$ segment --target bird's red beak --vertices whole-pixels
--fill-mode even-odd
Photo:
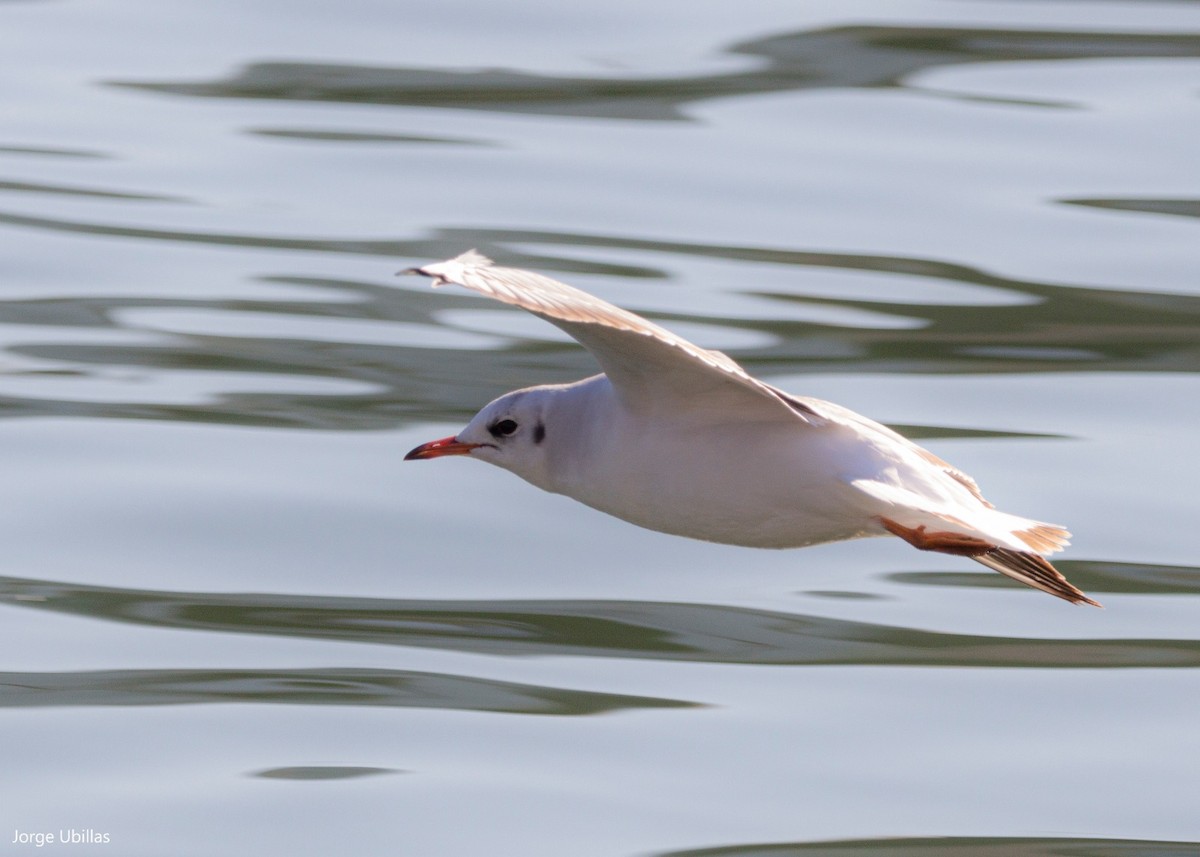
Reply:
[[[405,456],[404,460],[421,460],[453,455],[466,455],[483,444],[462,443],[452,436],[425,443],[413,449]]]

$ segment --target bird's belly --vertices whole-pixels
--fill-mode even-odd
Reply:
[[[806,505],[780,506],[765,516],[760,512],[746,514],[737,506],[717,504],[703,504],[689,509],[686,515],[664,514],[658,509],[608,509],[595,505],[598,509],[648,529],[690,538],[740,546],[764,548],[794,548],[873,535],[868,516],[860,515],[839,517]]]
[[[764,548],[788,548],[878,534],[862,496],[841,478],[837,460],[817,442],[798,444],[794,426],[784,433],[768,431],[757,433],[750,444],[735,434],[712,431],[651,454],[608,455],[604,476],[564,492],[592,507],[645,528],[702,540]]]

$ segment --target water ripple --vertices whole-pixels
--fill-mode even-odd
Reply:
[[[106,670],[102,671],[40,673],[0,672],[0,708],[27,707],[132,706],[246,702],[300,705],[340,705],[446,709],[546,715],[586,715],[633,708],[685,707],[692,704],[673,700],[560,689],[454,675],[407,671],[353,668],[318,668],[281,670],[241,669]]]
[[[467,417],[500,390],[573,380],[596,371],[590,356],[571,343],[550,343],[503,324],[491,335],[445,324],[446,313],[496,312],[494,303],[470,295],[437,293],[389,279],[401,262],[387,262],[381,283],[276,274],[263,279],[313,293],[299,300],[241,300],[108,296],[0,300],[8,370],[96,377],[104,394],[77,396],[70,385],[47,384],[35,395],[23,396],[19,381],[4,386],[0,415],[87,416],[347,428],[389,428],[411,419]],[[935,259],[647,240],[621,236],[502,229],[444,230],[426,239],[384,241],[299,239],[245,235],[214,235],[74,222],[0,214],[0,222],[112,236],[370,254],[424,261],[477,245],[507,263],[558,273],[664,279],[687,259],[713,259],[746,267],[862,272],[895,283],[890,298],[841,298],[762,290],[752,292],[761,302],[736,319],[705,311],[644,311],[666,326],[716,325],[714,340],[729,341],[735,356],[755,374],[775,375],[812,369],[825,373],[1200,372],[1200,297],[1017,280]],[[163,399],[148,385],[112,383],[133,370],[161,372],[172,387],[188,372],[247,373],[245,383],[201,383],[206,395],[196,404]],[[958,284],[1023,296],[1020,301],[984,306],[923,300],[921,282]],[[630,265],[562,257],[556,248],[661,255],[663,266]],[[339,380],[350,386],[305,394],[304,384],[257,381],[282,376]],[[480,371],[478,348],[492,348],[485,373]],[[146,326],[164,329],[157,341],[146,340]],[[796,305],[797,312],[768,312],[770,306]],[[904,328],[920,324],[920,336]]]
[[[949,836],[945,837],[913,837],[738,845],[667,852],[660,852],[658,857],[815,857],[925,857],[929,855],[951,855],[955,857],[1195,857],[1200,854],[1200,843],[1190,842],[1105,838],[1063,838],[976,836]]]
[[[1200,36],[1188,34],[1111,33],[902,26],[851,26],[784,33],[728,45],[725,52],[758,60],[758,66],[748,70],[674,77],[561,77],[508,69],[473,71],[300,62],[262,62],[250,64],[224,79],[195,82],[153,81],[114,81],[111,85],[176,95],[216,98],[287,100],[470,109],[517,113],[655,121],[687,119],[684,106],[698,101],[812,89],[851,88],[890,88],[904,85],[906,78],[934,68],[964,64],[1075,59],[1157,57],[1195,57],[1200,51]]]
[[[494,601],[411,600],[255,594],[184,593],[111,588],[7,577],[0,578],[0,600],[12,605],[148,626],[420,647],[507,656],[560,655],[744,664],[803,665],[873,665],[1058,668],[1200,668],[1200,639],[1061,639],[1000,637],[928,631],[818,616],[718,605],[659,602],[562,600]]]

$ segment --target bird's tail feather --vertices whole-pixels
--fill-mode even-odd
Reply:
[[[1102,608],[1100,603],[1090,598],[1072,584],[1048,561],[1036,553],[1018,551],[997,547],[971,557],[976,561],[991,569],[1029,586],[1033,587],[1073,603],[1083,603]]]

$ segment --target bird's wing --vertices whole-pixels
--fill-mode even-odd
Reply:
[[[631,408],[685,408],[714,405],[735,408],[743,419],[759,414],[764,419],[792,418],[814,425],[824,424],[824,416],[812,406],[752,377],[726,354],[701,348],[640,316],[545,276],[524,270],[495,266],[491,260],[473,250],[452,259],[404,271],[432,277],[435,286],[453,283],[526,310],[563,329],[591,353],[607,375],[618,397]]]
[[[874,438],[909,451],[964,487],[977,500],[987,508],[994,508],[993,504],[985,499],[976,481],[970,476],[921,446],[890,428],[839,405],[821,400],[797,397],[801,403],[815,409],[828,419],[850,428],[866,439]]]

